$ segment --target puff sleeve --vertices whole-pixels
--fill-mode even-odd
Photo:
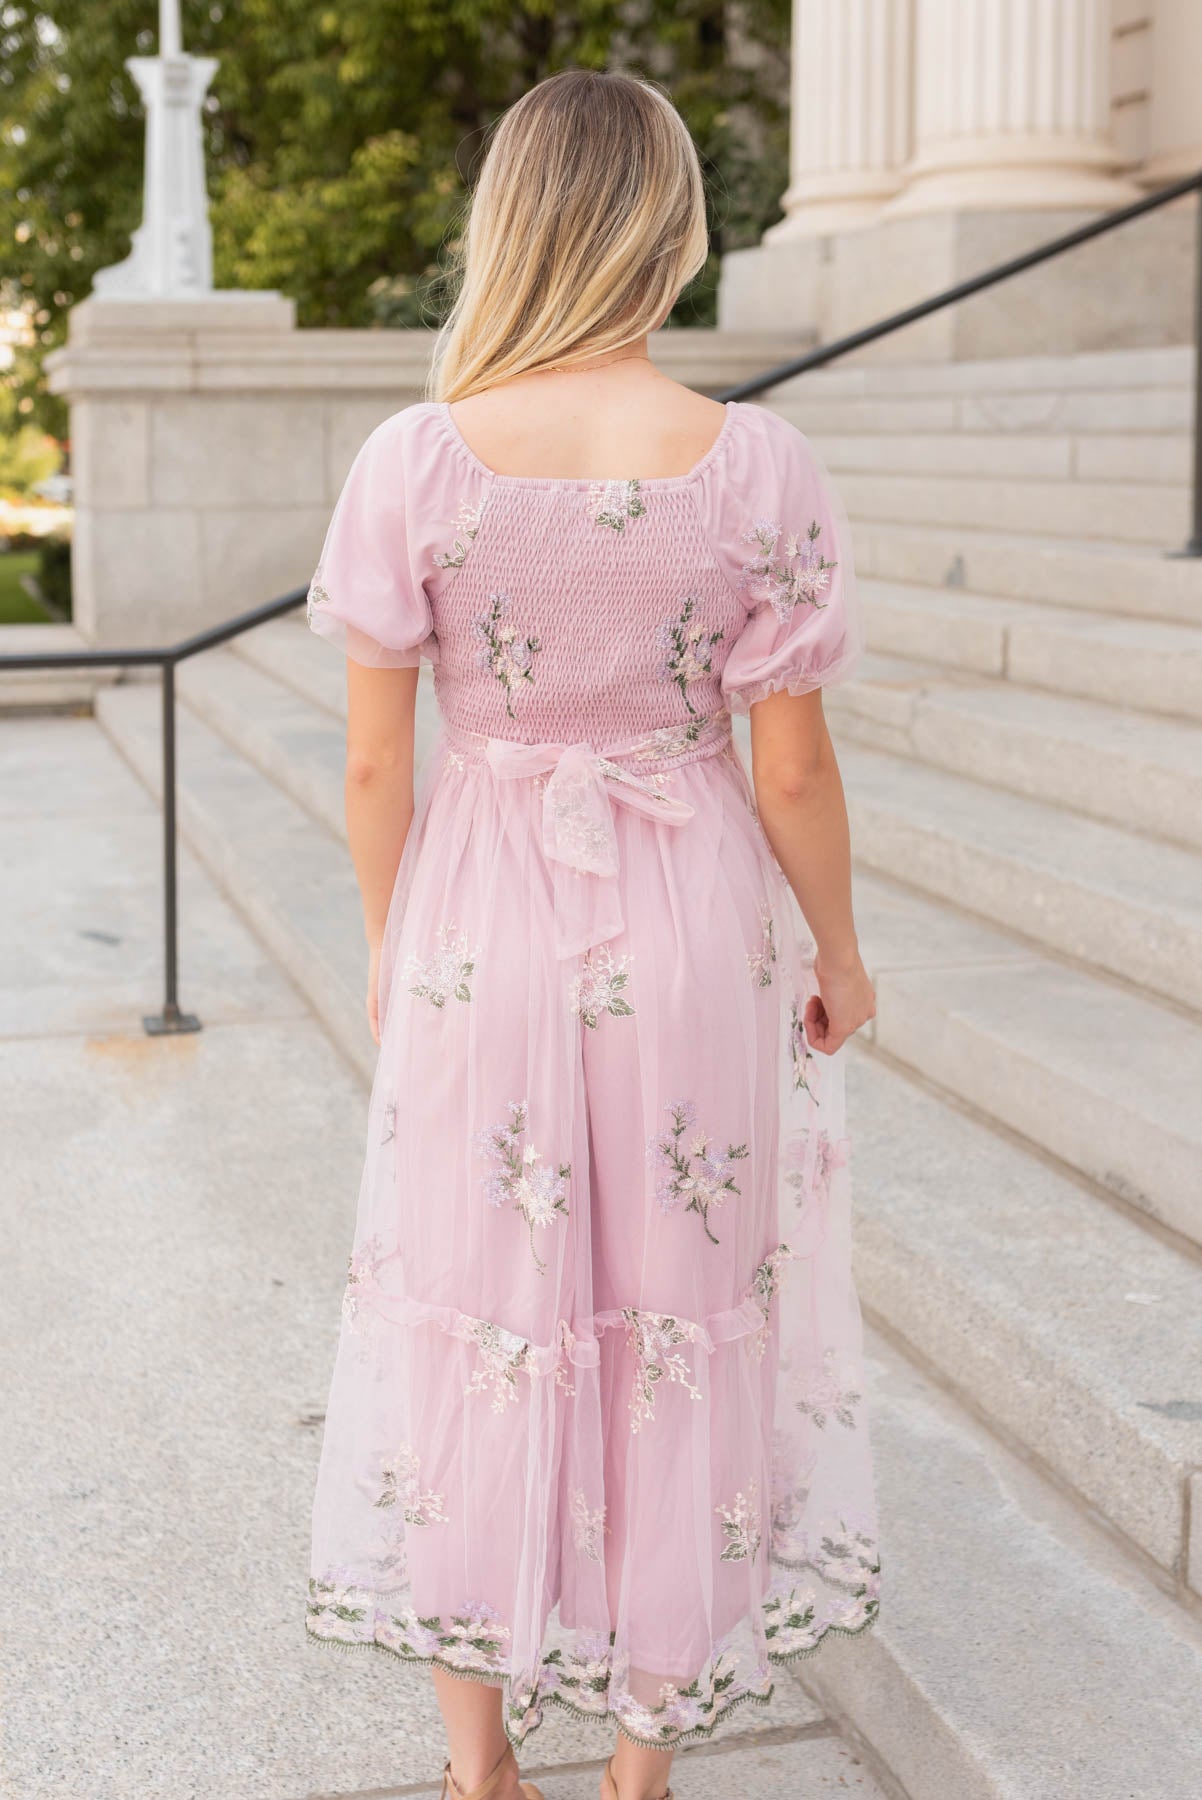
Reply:
[[[438,648],[424,580],[427,570],[411,517],[423,478],[420,449],[420,406],[394,415],[372,432],[356,456],[336,504],[308,593],[307,619],[310,627],[366,667],[416,667],[424,654],[431,662],[438,660]]]
[[[817,453],[799,430],[780,416],[758,407],[747,409],[755,415],[718,498],[720,551],[749,610],[747,620],[731,647],[720,678],[723,696],[732,712],[747,713],[754,702],[779,691],[801,694],[845,680],[859,659],[861,643],[849,528],[844,511]]]

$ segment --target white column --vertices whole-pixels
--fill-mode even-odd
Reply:
[[[1110,10],[1107,0],[916,0],[915,148],[903,193],[889,206],[890,214],[949,209],[1077,207],[1106,208],[1139,197],[1137,186],[1116,174],[1120,158],[1108,138]]]
[[[782,202],[787,217],[764,234],[766,242],[779,242],[868,224],[897,190],[910,147],[910,80],[911,0],[794,0],[792,39],[790,184]]]

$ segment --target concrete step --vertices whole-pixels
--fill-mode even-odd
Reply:
[[[878,1001],[870,1037],[882,1051],[928,1081],[1069,1165],[1142,1216],[1202,1248],[1202,1112],[1197,1099],[1197,1070],[1202,1067],[1202,1025],[1129,988],[1041,954],[1027,942],[888,880],[860,872],[855,887],[856,922]]]
[[[1202,1685],[1202,1636],[1197,1625],[1132,1572],[1118,1549],[1102,1537],[871,1329],[867,1331],[869,1420],[882,1525],[882,1607],[877,1625],[857,1638],[835,1640],[798,1665],[801,1681],[831,1716],[867,1739],[906,1795],[918,1800],[1182,1800],[1196,1792],[1202,1747],[1198,1701]]]
[[[345,836],[344,803],[345,731],[335,716],[245,660],[227,651],[215,650],[182,665],[177,679],[179,693],[191,711],[336,837]]]
[[[302,614],[270,622],[233,640],[230,645],[231,652],[332,716],[344,721],[347,707],[345,666],[325,640],[320,639],[307,627]]]
[[[1202,1261],[1153,1236],[1140,1223],[1104,1206],[1081,1184],[857,1047],[849,1072],[856,1210],[856,1280],[863,1305],[965,1400],[1104,1517],[1151,1560],[1170,1589],[1185,1597],[1191,1564],[1190,1477],[1202,1462],[1202,1359]]]
[[[828,715],[842,738],[919,760],[986,783],[1196,849],[1202,849],[1202,727],[1073,698],[1034,691],[1010,682],[974,680],[910,660],[868,655],[855,679],[834,689],[827,699]]]
[[[1192,429],[1192,396],[1188,383],[1109,390],[984,392],[929,394],[887,394],[870,391],[842,396],[825,395],[817,386],[821,372],[799,379],[795,399],[773,399],[773,408],[791,418],[824,451],[829,439],[847,435],[879,435],[908,440],[903,448],[899,443],[899,462],[909,448],[909,441],[930,433],[970,432],[1033,437],[1044,433],[1102,437],[1128,434],[1143,441],[1161,435],[1181,437]]]
[[[1011,679],[1031,686],[1161,714],[1202,719],[1202,628],[1143,619],[1131,620],[938,588],[865,578],[859,584],[868,644],[874,652],[911,658],[963,671]]]
[[[366,1079],[370,1080],[376,1055],[363,1012],[367,965],[356,879],[345,848],[315,824],[313,816],[184,706],[177,722],[177,803],[181,835],[307,999],[329,1034]],[[97,697],[96,718],[152,793],[161,794],[158,694],[153,687],[140,684],[108,690]]]
[[[119,669],[85,669],[55,670],[7,671],[0,668],[0,712],[39,711],[45,709],[89,708],[94,694],[120,678]],[[91,647],[75,624],[54,622],[0,625],[0,655],[41,654],[85,650]]]
[[[1072,543],[1041,536],[858,518],[853,531],[856,570],[859,576],[1015,600],[1049,602],[1056,607],[1120,616],[1129,621],[1160,619],[1196,626],[1202,618],[1202,559],[1187,559],[1098,540]],[[1162,550],[1174,549],[1184,537],[1184,530]]]
[[[1099,433],[1084,435],[1034,431],[1007,432],[962,430],[914,432],[901,447],[894,433],[822,433],[816,445],[833,474],[896,473],[903,467],[908,474],[1095,483],[1152,484],[1182,489],[1190,478],[1192,441],[1188,433]]]
[[[838,479],[839,493],[851,519],[1027,534],[1043,537],[1177,548],[1188,535],[1187,487],[1128,481],[1087,482],[1025,478],[844,471]],[[894,469],[908,466],[908,454],[894,459]]]
[[[991,789],[962,777],[847,744],[840,754],[859,863],[1009,928],[1053,950],[1134,982],[1185,1006],[1202,1010],[1202,887],[1197,856],[1174,845],[1134,838],[1116,827],[1061,810],[1032,799]]]
[[[952,395],[1044,398],[1090,393],[1115,401],[1131,390],[1156,389],[1190,390],[1195,363],[1192,345],[890,364],[845,362],[792,379],[774,390],[774,397],[791,404],[802,394],[813,394],[826,399],[865,396],[895,397]]]

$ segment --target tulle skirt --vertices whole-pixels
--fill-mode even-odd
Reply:
[[[859,1633],[877,1618],[880,1567],[861,1365],[861,1318],[851,1275],[850,1194],[842,1060],[810,1053],[802,1028],[813,958],[796,905],[756,817],[750,784],[721,714],[680,757],[513,744],[442,732],[426,764],[390,910],[381,978],[382,1042],[314,1507],[308,1631],[314,1641],[375,1648],[503,1687],[507,1733],[520,1745],[552,1704],[613,1724],[640,1743],[666,1747],[710,1734],[742,1700],[770,1698],[773,1666],[812,1652],[829,1632]]]

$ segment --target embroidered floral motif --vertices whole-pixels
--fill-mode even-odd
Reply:
[[[798,1411],[810,1417],[816,1426],[824,1429],[830,1417],[849,1430],[858,1427],[855,1409],[863,1396],[857,1388],[843,1385],[844,1378],[839,1375],[834,1366],[835,1349],[829,1345],[823,1353],[823,1367],[812,1369],[804,1380],[803,1396],[796,1401]]]
[[[753,1337],[752,1346],[757,1357],[762,1358],[767,1347],[772,1302],[779,1289],[784,1265],[794,1259],[794,1253],[787,1244],[782,1243],[763,1260],[753,1274],[750,1291],[750,1296],[763,1314],[763,1324]]]
[[[501,1166],[486,1177],[485,1192],[489,1203],[498,1208],[512,1203],[527,1222],[535,1264],[541,1274],[547,1271],[535,1245],[535,1229],[556,1223],[557,1218],[568,1216],[567,1190],[572,1166],[567,1162],[554,1167],[542,1164],[541,1153],[530,1143],[522,1144],[528,1122],[528,1104],[524,1101],[510,1101],[508,1121],[489,1127],[477,1135],[479,1153],[498,1159]]]
[[[778,954],[775,939],[774,918],[771,905],[765,901],[760,907],[761,941],[759,946],[747,956],[748,965],[757,987],[770,987],[773,977],[772,965],[777,961]]]
[[[459,772],[464,769],[466,760],[464,754],[458,750],[450,749],[446,752],[445,759],[447,766]]]
[[[748,1485],[747,1493],[737,1492],[730,1507],[720,1505],[714,1510],[723,1521],[722,1529],[725,1542],[720,1558],[723,1562],[754,1561],[758,1554],[762,1539],[758,1486],[753,1480]]]
[[[637,1432],[654,1417],[655,1387],[661,1381],[675,1382],[683,1386],[693,1399],[702,1399],[701,1391],[689,1379],[689,1360],[675,1347],[697,1341],[700,1334],[697,1326],[669,1315],[656,1314],[629,1307],[621,1310],[628,1329],[628,1341],[634,1352],[636,1365],[631,1403],[632,1431]]]
[[[789,1041],[792,1064],[794,1090],[804,1091],[813,1098],[814,1092],[810,1085],[810,1065],[813,1060],[813,1053],[806,1040],[804,1022],[797,1000],[791,1003]]]
[[[364,1305],[363,1290],[374,1282],[375,1272],[382,1257],[383,1247],[380,1235],[374,1235],[355,1249],[348,1260],[347,1278],[342,1303],[342,1317],[347,1327],[353,1330],[358,1328],[358,1320]]]
[[[411,1444],[402,1444],[392,1459],[383,1466],[381,1492],[373,1504],[376,1509],[387,1510],[402,1505],[405,1524],[424,1527],[447,1522],[443,1495],[433,1491],[425,1491],[421,1488],[419,1460]]]
[[[606,1509],[604,1505],[596,1509],[589,1509],[583,1489],[577,1488],[571,1492],[570,1501],[574,1545],[577,1551],[588,1560],[598,1562],[602,1560],[602,1536],[605,1530],[605,1519]]]
[[[437,566],[444,569],[461,567],[466,557],[469,544],[475,537],[479,529],[484,509],[486,496],[481,496],[474,506],[464,499],[460,500],[458,513],[453,525],[455,533],[452,550],[435,554],[433,560]]]
[[[468,1335],[479,1351],[480,1365],[465,1388],[465,1394],[486,1391],[491,1392],[491,1409],[501,1413],[518,1398],[518,1374],[524,1371],[532,1376],[537,1372],[530,1342],[489,1321],[471,1318],[468,1322]]]
[[[506,690],[506,711],[511,718],[516,717],[512,701],[515,688],[533,683],[533,658],[542,648],[539,637],[521,633],[508,619],[511,603],[508,593],[495,592],[488,595],[489,612],[472,619],[473,632],[483,643],[478,655],[479,666],[493,675]]]
[[[609,527],[619,533],[624,531],[627,523],[645,515],[647,508],[640,492],[640,482],[636,479],[596,482],[589,487],[588,506],[595,523]]]
[[[777,555],[777,546],[782,534],[781,525],[769,519],[759,519],[742,535],[742,541],[757,546],[759,554],[743,564],[741,580],[756,601],[768,599],[777,617],[784,623],[798,605],[805,604],[821,609],[827,603],[818,597],[828,589],[830,573],[838,564],[827,561],[817,548],[822,529],[815,520],[811,523],[803,541],[794,533],[785,538],[782,555]]]
[[[672,1119],[671,1127],[649,1139],[648,1154],[667,1165],[656,1186],[656,1197],[663,1212],[696,1211],[701,1218],[706,1235],[713,1244],[719,1242],[709,1226],[709,1209],[721,1207],[728,1195],[741,1193],[734,1179],[731,1165],[749,1155],[747,1144],[728,1145],[723,1156],[710,1151],[708,1136],[696,1132],[686,1150],[682,1142],[685,1133],[696,1121],[696,1109],[692,1102],[681,1100],[667,1106]]]
[[[772,1594],[764,1602],[765,1634],[770,1646],[770,1654],[787,1655],[812,1646],[820,1634],[814,1631],[816,1614],[815,1597],[813,1587],[793,1586],[786,1592]]]
[[[397,1103],[391,1100],[385,1103],[383,1110],[383,1130],[380,1144],[386,1144],[394,1139],[396,1134],[397,1110]]]
[[[538,1700],[556,1699],[576,1712],[603,1718],[608,1711],[613,1639],[598,1632],[580,1632],[572,1649],[565,1651],[555,1646],[545,1654],[538,1678]],[[534,1694],[528,1692],[511,1696],[509,1717],[514,1722],[522,1721],[534,1700]]]
[[[660,629],[660,646],[667,653],[660,669],[661,678],[678,688],[690,713],[697,715],[687,690],[691,683],[712,672],[714,647],[725,638],[723,630],[708,631],[693,618],[699,601],[697,596],[691,595],[683,599],[680,612],[674,620],[664,623]]]
[[[441,1010],[451,996],[464,1003],[471,1000],[470,979],[475,969],[476,951],[469,951],[466,932],[456,930],[452,924],[444,924],[437,933],[437,947],[429,959],[423,962],[414,952],[409,955],[404,970],[404,978],[409,984],[409,992]]]
[[[871,1592],[880,1573],[879,1553],[875,1539],[861,1531],[852,1529],[841,1518],[835,1526],[827,1527],[821,1534],[818,1548],[811,1553],[809,1564],[824,1580],[857,1596]]]
[[[585,1026],[595,1030],[603,1013],[616,1017],[632,1017],[635,1009],[622,997],[629,980],[630,955],[615,958],[606,943],[589,950],[571,987],[571,1010]]]
[[[329,596],[321,582],[321,570],[317,569],[309,586],[306,603],[306,621],[311,625],[313,621],[315,609],[320,606],[329,604]]]
[[[636,1738],[653,1743],[674,1742],[684,1734],[705,1732],[715,1718],[725,1709],[724,1702],[734,1689],[738,1660],[737,1656],[727,1653],[716,1655],[704,1675],[685,1686],[667,1682],[661,1687],[659,1704],[653,1708],[636,1700],[629,1692],[623,1691],[614,1697],[612,1705],[628,1732]]]

